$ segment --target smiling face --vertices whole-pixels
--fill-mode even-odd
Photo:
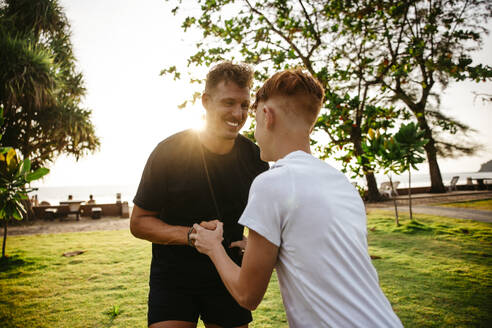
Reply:
[[[249,87],[241,88],[236,83],[229,81],[222,81],[212,90],[204,94],[202,100],[204,106],[206,110],[206,129],[208,133],[219,139],[230,140],[236,138],[240,130],[243,126],[246,120],[250,102]]]

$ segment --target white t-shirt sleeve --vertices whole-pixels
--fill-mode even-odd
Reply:
[[[278,247],[280,246],[282,228],[284,223],[281,206],[281,202],[282,194],[285,193],[285,189],[277,173],[281,173],[279,169],[275,169],[263,173],[256,178],[251,186],[247,205],[239,220],[240,224],[256,232]]]

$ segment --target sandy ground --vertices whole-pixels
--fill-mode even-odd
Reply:
[[[52,221],[38,220],[33,221],[20,225],[10,225],[7,230],[9,236],[16,235],[45,234],[71,232],[96,231],[103,230],[116,230],[129,229],[129,219],[124,219],[117,217],[105,217],[95,220],[88,217],[81,217],[79,221],[76,221],[74,217],[68,217],[61,220],[59,218]],[[2,237],[4,228],[0,229]]]
[[[412,205],[422,206],[427,205],[436,205],[441,203],[445,203],[467,201],[473,200],[488,199],[492,198],[492,190],[487,190],[485,191],[462,191],[450,192],[443,194],[420,194],[412,195]],[[393,207],[393,200],[383,201],[385,202],[371,203],[366,203],[366,208],[370,209],[379,208]],[[408,196],[396,196],[398,206],[403,205],[408,205]]]
[[[129,219],[124,219],[117,217],[105,217],[95,220],[88,217],[81,217],[79,222],[72,216],[62,219],[57,219],[52,221],[36,220],[15,225],[10,225],[7,231],[9,236],[16,235],[43,234],[90,231],[107,230],[116,230],[129,229]],[[475,218],[485,222],[492,222],[492,211],[481,211],[461,209],[457,210],[435,206],[428,206],[443,203],[454,202],[492,198],[492,191],[470,191],[468,192],[453,192],[440,195],[422,194],[414,195],[412,199],[412,203],[416,208],[418,213],[424,211],[429,214],[449,216],[460,218]],[[372,209],[384,209],[393,210],[393,200],[382,202],[365,204],[369,212]],[[397,196],[397,202],[400,210],[405,211],[404,207],[408,204],[408,200],[407,196]],[[3,227],[0,232],[3,237]]]

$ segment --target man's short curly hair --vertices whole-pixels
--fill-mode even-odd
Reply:
[[[242,88],[251,88],[253,80],[253,70],[249,65],[245,64],[235,64],[229,61],[225,61],[214,66],[209,72],[206,77],[205,92],[211,92],[219,83],[223,81],[228,82],[233,82]]]

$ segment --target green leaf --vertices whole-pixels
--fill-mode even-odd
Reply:
[[[29,182],[42,178],[44,176],[49,173],[49,169],[45,168],[38,168],[37,170],[33,172],[26,175],[26,181]]]
[[[13,218],[19,221],[23,220],[22,219],[22,217],[18,210],[14,210],[12,213]]]
[[[31,170],[31,163],[29,159],[24,159],[20,167],[20,175],[24,175],[30,172]]]

